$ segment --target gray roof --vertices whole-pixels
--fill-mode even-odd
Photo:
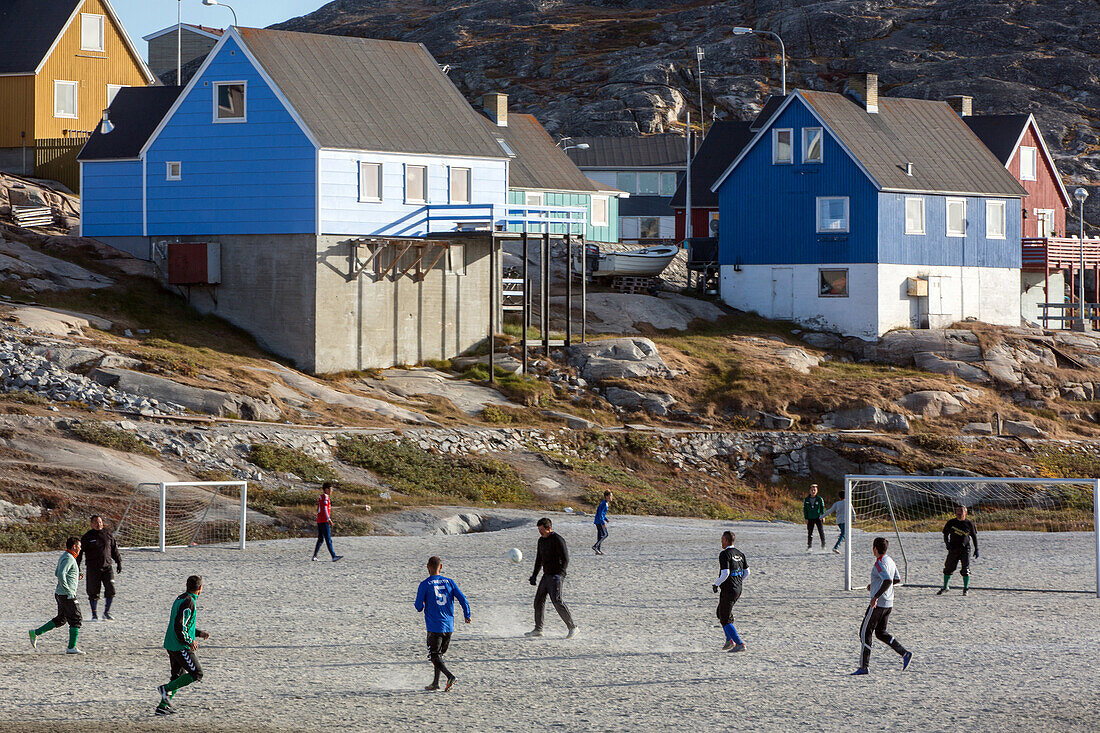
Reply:
[[[718,207],[718,194],[710,190],[712,185],[723,173],[746,145],[751,141],[754,134],[751,128],[752,123],[734,120],[719,120],[712,124],[692,161],[691,175],[693,208]],[[685,181],[681,180],[670,203],[673,208],[682,208],[686,206],[686,190]]]
[[[509,187],[516,188],[588,192],[609,190],[585,176],[554,141],[533,115],[508,113],[508,126],[501,127],[491,120],[481,116],[491,135],[504,139],[516,154],[509,164]]]
[[[142,148],[179,95],[181,88],[174,85],[120,88],[109,108],[109,118],[114,128],[111,133],[102,134],[100,124],[95,129],[78,156],[79,160],[105,160],[138,158]]]
[[[279,88],[323,148],[501,158],[507,157],[476,113],[443,72],[422,44],[249,28],[237,28],[246,46]]]
[[[577,166],[583,168],[630,168],[635,167],[686,168],[687,154],[685,137],[674,133],[655,135],[636,137],[575,137],[570,141],[570,145],[588,144],[589,148],[585,150],[574,148],[566,152]]]
[[[0,74],[13,74],[34,73],[82,0],[0,0]]]
[[[1021,197],[1028,193],[946,102],[903,98],[879,98],[878,114],[868,113],[862,105],[847,96],[835,93],[799,90],[799,94],[884,190],[985,195]],[[913,163],[913,176],[906,175],[906,163]]]

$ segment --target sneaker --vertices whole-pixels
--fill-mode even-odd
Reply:
[[[968,588],[964,588],[962,592],[963,597],[967,596],[968,592]]]
[[[812,547],[808,547],[806,551],[807,554],[812,554]]]
[[[907,669],[913,657],[913,652],[907,651],[903,656],[902,660],[903,662],[903,671]]]
[[[722,649],[724,651],[728,651],[733,648],[734,644],[735,643],[731,640],[727,640],[724,645]]]
[[[869,674],[867,668],[860,667],[849,676],[860,676]]]
[[[165,706],[170,706],[168,692],[165,685],[160,685],[157,689],[161,697],[161,701],[160,705]]]
[[[938,590],[937,591],[936,596],[941,595],[947,592],[949,588],[942,588]]]
[[[344,557],[341,555],[337,555],[332,558],[333,563],[334,562],[336,562],[342,559]]]
[[[452,688],[456,681],[456,677],[450,677],[444,689],[444,692],[449,692],[451,688]]]
[[[109,613],[105,612],[103,616],[103,620],[106,621],[112,621],[114,620],[112,616]]]
[[[540,629],[533,629],[533,630],[524,634],[525,637],[542,637],[544,632]]]
[[[600,552],[599,548],[595,545],[593,545],[592,548],[595,554],[600,554]]]
[[[837,548],[835,548],[831,551],[835,554],[840,554],[841,551]]]
[[[313,555],[311,559],[312,562],[316,562],[318,559],[316,555]]]
[[[98,616],[94,613],[91,617],[90,621],[92,622],[96,622],[100,620]]]
[[[579,632],[579,627],[575,626],[569,628],[566,639],[571,639],[575,637]]]
[[[173,707],[163,703],[157,706],[155,710],[155,715],[161,716],[165,716],[173,714],[177,712]]]
[[[69,647],[66,651],[67,654],[78,655],[83,655],[86,653],[80,649],[76,647]]]
[[[436,691],[440,689],[439,685],[435,683],[433,683],[426,686],[425,686],[424,690],[427,691]]]
[[[737,643],[729,650],[731,654],[732,653],[740,652],[745,651],[745,643]]]
[[[29,630],[30,643],[33,649],[37,649],[37,637],[36,630]]]

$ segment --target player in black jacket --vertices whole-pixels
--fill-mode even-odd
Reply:
[[[102,518],[98,515],[93,515],[90,521],[91,529],[81,537],[81,550],[77,560],[78,565],[86,558],[86,587],[92,614],[91,620],[98,621],[97,607],[101,585],[104,593],[104,610],[103,619],[109,621],[113,620],[110,611],[115,593],[114,578],[117,573],[121,573],[122,563],[116,542],[111,531],[105,528]]]
[[[949,588],[949,581],[957,565],[961,562],[961,574],[963,578],[963,596],[967,595],[969,586],[970,576],[969,570],[970,562],[970,542],[973,538],[975,559],[979,557],[977,536],[973,522],[967,519],[967,509],[960,505],[956,510],[956,518],[948,521],[943,528],[943,535],[946,547],[948,552],[943,573],[943,587],[937,591],[937,596],[945,593]]]
[[[743,579],[750,574],[746,557],[733,546],[735,538],[734,532],[724,531],[720,541],[723,549],[719,556],[720,574],[712,586],[713,591],[721,593],[717,610],[717,616],[724,629],[726,640],[723,650],[733,652],[744,652],[745,646],[732,621],[732,608],[741,595]]]
[[[564,539],[553,531],[551,519],[545,517],[538,520],[537,527],[540,535],[533,573],[529,579],[530,585],[538,585],[534,602],[535,628],[524,636],[533,637],[543,636],[543,621],[545,601],[548,596],[568,630],[567,639],[575,636],[577,629],[570,612],[562,597],[563,586],[569,561],[568,551]],[[540,569],[544,572],[541,581],[537,580]]]

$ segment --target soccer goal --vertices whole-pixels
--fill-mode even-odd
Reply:
[[[221,482],[167,482],[138,484],[126,509],[116,525],[115,536],[120,546],[131,548],[157,548],[164,553],[168,547],[185,547],[203,544],[236,544],[244,550],[246,541],[247,483],[243,481]]]
[[[851,590],[854,582],[852,564],[854,530],[885,536],[890,542],[889,553],[898,565],[904,584],[919,587],[941,587],[946,553],[942,531],[946,522],[955,516],[956,507],[963,506],[976,529],[980,559],[971,559],[971,589],[1093,593],[1100,595],[1100,479],[1047,479],[939,476],[852,476],[844,477],[848,531],[845,544],[845,588]],[[858,557],[870,554],[870,538],[860,535],[854,549]],[[956,568],[954,582],[961,582]]]

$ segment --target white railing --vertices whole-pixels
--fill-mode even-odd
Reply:
[[[445,205],[430,205],[425,207],[425,217],[428,233],[441,233],[468,230],[505,231],[584,235],[588,224],[588,208],[578,206],[533,206],[521,204],[449,204]]]

